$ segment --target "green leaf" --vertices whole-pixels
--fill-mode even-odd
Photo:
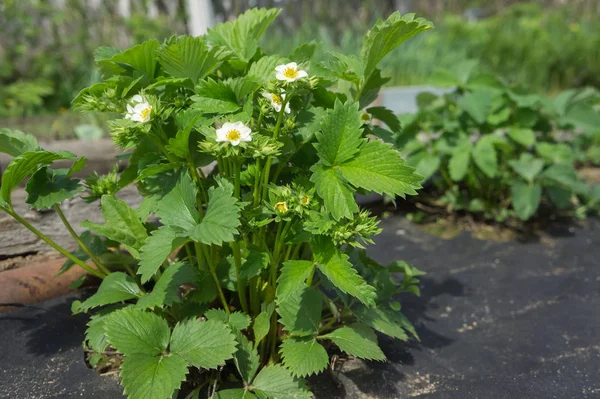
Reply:
[[[126,356],[121,367],[120,375],[122,379],[122,384],[125,388],[124,393],[128,395],[128,399],[171,398],[176,389],[178,389],[183,381],[185,381],[188,370],[188,366],[185,360],[178,356],[154,356],[146,354],[134,354],[136,355]]]
[[[170,347],[171,352],[180,356],[186,360],[189,364],[199,368],[211,369],[224,365],[226,360],[231,359],[236,351],[236,342],[235,337],[227,325],[219,321],[213,320],[209,320],[204,322],[199,319],[187,319],[177,324],[173,330]]]
[[[571,124],[585,133],[590,135],[600,131],[600,113],[592,105],[586,104],[575,104],[574,106],[570,107],[561,121]]]
[[[4,153],[16,157],[21,155],[26,152],[36,152],[42,149],[41,148],[35,136],[18,131],[5,128],[0,128],[0,153]]]
[[[246,259],[242,264],[240,270],[240,278],[246,280],[259,275],[261,271],[267,268],[270,259],[268,251],[262,249],[256,246],[251,245],[248,249],[249,251],[248,255]]]
[[[209,201],[206,213],[200,224],[193,229],[190,236],[193,240],[201,242],[208,245],[213,244],[220,245],[224,242],[230,242],[234,240],[234,235],[238,233],[237,229],[241,224],[240,219],[240,211],[238,201],[232,194],[230,189],[223,187],[211,187],[208,191]]]
[[[416,189],[422,188],[420,184],[422,177],[415,173],[414,168],[408,166],[397,151],[387,144],[377,141],[372,141],[362,147],[359,154],[352,160],[340,166],[339,169],[342,173],[343,177],[352,185],[363,189],[381,194],[405,197],[406,194],[412,195],[416,195]]]
[[[584,195],[588,193],[588,185],[579,180],[574,166],[570,164],[559,163],[559,164],[552,165],[545,170],[540,176],[544,181],[544,185],[556,186],[567,189],[579,195]]]
[[[374,306],[377,296],[374,287],[366,283],[354,268],[352,264],[348,261],[349,257],[338,249],[330,239],[324,236],[316,236],[311,242],[311,248],[319,269],[328,279],[331,283],[341,291],[355,297],[367,306]]]
[[[230,314],[228,322],[229,326],[234,330],[240,331],[245,329],[249,327],[251,321],[249,316],[242,312],[237,311]]]
[[[112,272],[104,279],[98,288],[97,292],[81,304],[78,310],[84,312],[92,308],[120,302],[142,296],[142,293],[135,280],[130,276],[122,272]]]
[[[256,399],[255,395],[249,391],[240,388],[238,389],[228,389],[216,392],[214,399]]]
[[[371,107],[366,109],[366,112],[372,115],[374,118],[383,122],[388,126],[391,131],[395,133],[400,132],[401,128],[400,122],[398,118],[392,111],[385,107],[381,106]]]
[[[475,90],[465,94],[458,100],[457,105],[473,118],[474,121],[481,125],[485,123],[493,102],[494,98],[496,94],[490,90]]]
[[[277,300],[277,312],[280,316],[280,321],[286,331],[290,332],[294,335],[312,335],[317,332],[320,321],[322,308],[322,298],[319,292],[314,288],[305,285],[301,286],[283,300]]]
[[[280,9],[261,9],[253,8],[240,15],[234,21],[221,23],[208,30],[207,37],[209,42],[222,45],[233,51],[238,58],[243,61],[249,61],[254,55],[258,49],[258,42],[268,27],[279,14]]]
[[[256,374],[260,365],[260,358],[256,349],[252,342],[241,333],[236,333],[236,339],[238,343],[238,348],[234,356],[234,361],[239,372],[243,380],[246,384],[250,383]]]
[[[143,309],[149,308],[169,306],[175,303],[181,303],[180,291],[182,284],[194,284],[199,278],[198,273],[195,268],[186,263],[178,262],[168,266],[150,293],[144,296],[137,302],[136,307]]]
[[[571,165],[574,160],[574,156],[572,148],[565,144],[555,144],[551,143],[541,142],[536,145],[536,153],[546,160],[553,163],[558,164],[564,164]]]
[[[192,229],[198,224],[199,216],[196,206],[196,185],[192,180],[188,173],[181,173],[179,178],[173,189],[158,202],[158,209],[156,213],[161,219],[161,221],[164,225],[178,227],[184,231],[188,231]]]
[[[137,272],[141,277],[141,281],[144,283],[148,281],[153,277],[170,254],[178,247],[182,245],[187,241],[185,238],[179,237],[177,232],[168,226],[163,226],[152,232],[150,237],[146,239],[144,244],[140,249],[140,265]]]
[[[54,204],[58,204],[67,199],[73,198],[78,193],[84,190],[78,179],[70,179],[68,176],[70,169],[59,169],[55,170],[44,167],[31,176],[27,184],[26,189],[28,195],[25,202],[29,204],[36,209],[44,209],[52,207]]]
[[[532,129],[524,128],[513,127],[509,128],[507,132],[509,137],[516,142],[526,147],[530,147],[534,145],[536,141],[536,137],[535,133]]]
[[[264,56],[250,66],[247,76],[256,81],[260,83],[265,83],[270,81],[275,80],[275,68],[279,65],[287,63],[287,59],[283,58],[278,55],[272,55],[268,56]]]
[[[524,179],[530,183],[540,174],[544,167],[544,161],[540,159],[534,157],[528,153],[523,153],[518,160],[509,160],[508,163],[513,169],[518,174]]]
[[[81,226],[87,228],[107,237],[124,245],[127,250],[135,257],[139,257],[139,250],[144,244],[148,236],[145,227],[139,219],[135,210],[131,208],[123,201],[113,196],[107,195],[103,195],[101,201],[101,210],[106,224],[101,224],[93,223],[87,220],[82,221]]]
[[[323,346],[317,342],[315,338],[311,337],[291,337],[284,340],[281,345],[280,349],[285,367],[289,369],[294,376],[303,377],[319,373],[325,369],[329,363],[329,358],[327,352]]]
[[[204,38],[200,37],[180,36],[167,45],[158,49],[158,60],[165,71],[173,77],[178,78],[189,78],[194,85],[201,79],[205,78],[220,66],[230,53],[221,47],[212,47],[207,44]]]
[[[319,163],[314,165],[311,169],[313,173],[310,180],[315,183],[316,190],[318,194],[323,200],[325,209],[332,215],[335,220],[339,220],[343,218],[351,219],[354,213],[359,211],[359,209],[354,198],[354,192],[342,176],[341,172],[337,169],[326,168]]]
[[[542,189],[540,184],[531,184],[518,182],[513,184],[511,188],[512,198],[512,205],[521,220],[528,220],[538,209],[541,198]]]
[[[358,152],[360,147],[364,140],[362,137],[362,122],[360,118],[360,113],[358,109],[358,104],[348,102],[344,104],[337,99],[333,108],[327,111],[321,122],[321,130],[316,133],[318,143],[314,144],[317,149],[319,157],[324,165],[329,166],[339,165],[351,159]]]
[[[286,300],[288,295],[289,295],[305,284],[306,280],[314,271],[316,265],[314,262],[301,260],[289,260],[284,263],[281,270],[281,274],[277,281],[276,297],[281,301]]]
[[[368,77],[382,59],[390,52],[402,43],[411,37],[419,33],[433,28],[433,24],[422,18],[415,18],[415,14],[407,14],[403,16],[397,11],[389,16],[386,21],[379,20],[370,31],[366,35],[361,48],[361,58],[363,66],[363,76]]]
[[[253,325],[254,342],[254,346],[257,347],[264,337],[266,337],[270,329],[271,318],[274,308],[271,306],[264,310],[255,318]]]
[[[270,365],[263,368],[252,383],[252,389],[264,393],[266,396],[279,399],[308,399],[312,398],[312,394],[307,390],[303,382],[293,377],[288,370],[279,365]]]
[[[379,307],[373,308],[369,308],[362,306],[360,306],[353,310],[359,321],[384,334],[405,341],[409,338],[402,327],[405,321],[402,317],[397,317],[402,315],[398,312],[392,310]]]
[[[376,360],[382,361],[386,359],[377,342],[376,334],[369,328],[361,324],[355,324],[342,327],[328,334],[321,336],[322,339],[329,339],[339,347],[343,351],[349,354],[363,359]]]
[[[423,177],[423,181],[426,181],[438,171],[441,161],[440,156],[435,154],[427,153],[421,157],[418,163],[415,168],[415,173]]]
[[[100,61],[99,65],[111,64],[122,68],[122,70],[133,70],[145,75],[146,82],[149,82],[154,79],[157,65],[156,58],[156,51],[159,46],[158,40],[149,40],[128,49],[111,57],[110,60]]]
[[[472,149],[472,145],[470,140],[466,140],[463,144],[457,146],[453,152],[448,165],[450,176],[453,181],[460,181],[466,176],[470,162]]]
[[[194,103],[191,107],[195,110],[198,110],[204,113],[218,113],[223,114],[235,112],[241,108],[239,104],[235,92],[226,82],[209,79],[208,80],[200,81],[196,87],[196,95],[191,98]]]
[[[495,139],[491,136],[483,136],[476,144],[472,153],[475,163],[486,176],[490,178],[494,178],[498,171],[498,164],[497,155],[493,144]]]
[[[130,306],[113,312],[106,318],[104,326],[108,342],[119,352],[127,356],[138,354],[143,354],[155,356],[165,352],[169,344],[170,330],[167,321],[161,317],[155,314],[137,309]]]
[[[1,199],[8,204],[11,204],[11,193],[21,182],[26,177],[33,174],[39,169],[49,165],[54,161],[64,159],[76,159],[75,155],[69,152],[64,151],[58,152],[51,152],[42,150],[34,152],[26,152],[14,158],[3,172],[0,189]]]

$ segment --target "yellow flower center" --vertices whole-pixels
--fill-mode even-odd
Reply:
[[[281,105],[281,99],[278,95],[274,94],[271,94],[272,101],[274,104]]]
[[[298,70],[294,68],[290,67],[286,67],[283,73],[283,75],[287,78],[293,79],[296,78],[298,75]]]
[[[141,118],[144,119],[148,118],[151,112],[152,108],[153,107],[147,107],[142,110],[140,114]]]
[[[305,194],[301,200],[301,205],[305,206],[309,205],[310,201],[310,197],[309,197],[306,195]]]
[[[288,207],[286,202],[284,200],[283,202],[279,202],[275,204],[275,207],[279,212],[284,213],[288,211]]]
[[[361,120],[366,121],[370,121],[371,118],[369,114],[365,112],[361,116]]]
[[[241,136],[240,132],[236,129],[231,129],[233,130],[228,131],[226,135],[227,140],[232,141],[236,141],[240,139],[241,137]]]

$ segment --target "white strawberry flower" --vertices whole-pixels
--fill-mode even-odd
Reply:
[[[241,122],[225,122],[222,127],[216,130],[216,142],[228,142],[234,146],[238,146],[242,142],[249,142],[252,140],[251,135],[251,129]]]
[[[285,100],[285,91],[282,90],[282,94],[280,95],[274,94],[276,93],[263,92],[262,95],[270,101],[272,106],[276,112],[280,112],[281,110],[283,100]],[[291,112],[289,103],[287,103],[284,112],[288,114]]]
[[[307,77],[308,75],[306,71],[298,69],[298,65],[294,62],[289,63],[280,65],[275,68],[276,78],[281,81],[293,82],[299,79]]]
[[[144,123],[149,121],[151,116],[152,108],[150,104],[143,96],[139,94],[132,97],[129,104],[127,106],[127,113],[124,118],[137,122]]]

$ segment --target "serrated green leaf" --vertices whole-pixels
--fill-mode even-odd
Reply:
[[[281,274],[277,282],[276,297],[281,301],[286,300],[287,296],[296,290],[301,286],[305,284],[306,279],[313,273],[316,266],[315,262],[300,260],[289,260],[284,263],[281,270]]]
[[[476,144],[472,153],[474,162],[485,175],[490,178],[494,178],[498,171],[498,164],[497,155],[493,143],[494,138],[491,136],[483,136]]]
[[[314,337],[290,337],[283,341],[280,348],[284,366],[289,369],[294,376],[303,377],[318,373],[324,370],[329,365],[329,358],[327,352],[323,346],[317,342]]]
[[[176,78],[187,78],[191,80],[192,84],[196,84],[199,80],[204,78],[210,74],[220,66],[230,53],[221,47],[214,47],[208,46],[204,38],[198,37],[180,36],[167,45],[158,49],[158,61],[167,73]]]
[[[400,132],[401,128],[400,122],[398,118],[392,111],[385,107],[381,106],[371,107],[366,109],[366,112],[372,115],[376,119],[385,123],[389,128],[392,132],[396,133]]]
[[[148,83],[154,79],[157,65],[156,58],[156,54],[159,44],[157,40],[149,40],[114,55],[109,59],[98,62],[104,73],[114,74],[114,72],[122,73],[126,71],[136,71],[141,74],[145,75],[145,82]],[[106,66],[111,65],[110,68]]]
[[[370,73],[367,80],[362,88],[359,99],[359,108],[363,108],[376,101],[380,90],[382,86],[388,82],[390,78],[381,76],[381,72],[379,69],[375,69],[374,71]]]
[[[361,58],[363,66],[363,76],[368,77],[382,59],[390,52],[406,40],[411,37],[419,33],[433,28],[433,23],[422,18],[415,18],[415,14],[405,14],[403,17],[398,11],[389,16],[387,20],[383,21],[379,20],[371,30],[365,35],[361,50]]]
[[[26,152],[35,152],[40,150],[41,148],[35,136],[18,131],[5,128],[0,128],[0,153],[4,153],[16,157]]]
[[[306,388],[303,382],[293,377],[288,370],[279,365],[270,365],[263,368],[252,383],[252,388],[265,394],[270,397],[280,399],[310,399],[312,395]]]
[[[256,246],[251,246],[248,248],[249,252],[245,260],[242,264],[240,270],[240,278],[246,280],[259,275],[262,270],[267,268],[270,258],[268,252]]]
[[[248,77],[260,83],[265,83],[269,81],[275,80],[275,69],[278,65],[285,64],[288,60],[278,55],[271,55],[269,56],[261,57],[258,61],[254,62],[250,67],[248,71]]]
[[[360,147],[364,140],[362,137],[362,122],[360,118],[360,113],[358,109],[358,104],[349,102],[344,104],[337,99],[333,108],[327,111],[321,122],[321,130],[316,133],[318,143],[314,144],[322,163],[327,166],[332,166],[339,165],[349,160],[358,152]]]
[[[376,360],[382,361],[386,359],[377,342],[377,337],[373,330],[361,324],[355,324],[346,326],[340,328],[319,338],[328,339],[335,343],[341,350],[349,354],[363,359]]]
[[[234,235],[238,233],[237,229],[241,223],[239,219],[240,213],[238,202],[229,189],[222,187],[211,187],[208,191],[209,201],[206,213],[200,224],[195,227],[191,233],[190,238],[205,244],[213,244],[220,245],[224,242],[230,242],[234,240]]]
[[[101,210],[106,224],[93,223],[86,220],[81,223],[82,227],[92,230],[110,239],[121,243],[135,258],[139,257],[139,251],[148,237],[145,227],[139,219],[135,210],[131,208],[123,201],[113,196],[107,195],[103,195],[101,201]]]
[[[422,188],[420,184],[422,177],[415,173],[415,169],[407,165],[398,152],[388,145],[379,141],[372,141],[362,147],[359,154],[352,160],[340,166],[339,169],[346,180],[354,186],[358,187],[381,194],[386,194],[392,196],[398,195],[403,197],[407,194],[412,195],[416,195],[416,189]]]
[[[200,81],[196,87],[196,95],[191,98],[193,102],[192,108],[200,111],[204,113],[219,113],[224,114],[238,111],[241,107],[238,103],[236,95],[232,88],[225,82],[209,79],[207,80]]]
[[[238,348],[234,356],[234,361],[239,372],[244,382],[248,384],[254,377],[260,365],[260,358],[256,349],[252,342],[247,339],[244,335],[238,332],[236,335],[236,339],[238,343]]]
[[[535,144],[536,140],[536,136],[534,131],[532,129],[524,128],[513,127],[508,129],[507,133],[510,138],[516,142],[524,146],[525,147],[529,147]]]
[[[544,181],[544,185],[555,186],[568,189],[573,192],[580,195],[588,194],[588,185],[579,180],[574,165],[570,164],[560,163],[548,167],[540,176]]]
[[[233,51],[239,59],[246,62],[252,58],[258,49],[258,41],[265,32],[268,27],[279,14],[280,9],[261,9],[253,8],[238,16],[236,20],[219,24],[208,30],[207,38],[210,43],[222,45]]]
[[[312,335],[317,332],[320,321],[322,309],[322,298],[319,292],[315,288],[304,285],[288,295],[285,300],[277,300],[277,312],[280,316],[280,321],[286,331],[290,332],[294,335],[302,336],[303,335]]]
[[[249,391],[239,388],[241,389],[228,389],[220,391],[215,393],[215,399],[256,399],[255,395]]]
[[[367,306],[374,306],[377,296],[374,287],[366,283],[354,268],[352,264],[348,261],[349,257],[338,249],[330,239],[324,236],[317,236],[311,242],[311,247],[319,269],[328,279],[331,283],[341,291],[355,297]]]
[[[9,164],[4,171],[2,175],[1,185],[0,189],[1,199],[8,204],[11,204],[11,193],[21,182],[26,177],[33,174],[41,168],[49,165],[56,160],[67,159],[76,159],[75,155],[67,151],[55,152],[51,152],[42,150],[34,152],[25,152],[15,157]]]
[[[401,313],[395,311],[379,307],[373,308],[368,308],[363,306],[359,306],[352,311],[357,317],[359,321],[384,334],[405,341],[409,338],[408,337],[402,326],[406,321],[396,316]]]
[[[78,310],[81,311],[86,311],[92,308],[120,302],[135,298],[141,296],[142,293],[135,280],[130,276],[122,272],[113,272],[104,279],[98,288],[97,292],[81,304]]]
[[[456,182],[460,181],[466,176],[470,162],[472,150],[472,145],[469,139],[464,142],[464,143],[456,147],[451,156],[448,166],[451,179]]]
[[[354,198],[354,191],[344,179],[339,169],[326,168],[319,163],[314,165],[311,169],[313,173],[310,180],[315,183],[316,190],[318,194],[323,200],[325,208],[332,215],[335,220],[339,220],[343,218],[351,219],[354,213],[359,211],[359,209]]]
[[[126,356],[121,367],[120,375],[122,379],[122,384],[125,388],[124,393],[131,399],[142,399],[155,398],[166,399],[171,398],[176,389],[178,389],[183,381],[185,381],[188,370],[188,366],[185,360],[178,356],[154,356],[146,354],[136,354],[134,355]]]
[[[536,145],[536,153],[546,160],[553,163],[558,164],[562,164],[571,165],[574,160],[574,156],[572,148],[565,144],[557,144],[553,143],[541,142]]]
[[[517,182],[512,185],[511,190],[513,207],[521,220],[528,220],[536,212],[540,202],[542,189],[539,183],[532,184]]]
[[[184,284],[195,284],[199,277],[195,268],[186,263],[178,262],[168,266],[161,276],[156,284],[150,293],[144,296],[137,302],[136,307],[142,309],[169,306],[175,303],[181,302],[181,286]]]
[[[199,214],[196,208],[196,185],[192,180],[188,173],[181,173],[177,182],[171,191],[162,198],[158,203],[157,215],[161,218],[161,221],[164,225],[177,227],[185,231],[192,230],[198,224]]]
[[[534,158],[531,154],[527,153],[523,153],[518,160],[509,160],[508,163],[514,171],[518,174],[524,179],[531,183],[536,177],[540,174],[544,167],[544,161],[538,158]]]
[[[188,363],[196,367],[209,369],[218,367],[224,365],[225,361],[232,358],[236,350],[236,340],[230,329],[224,323],[214,320],[209,320],[204,322],[199,319],[189,319],[178,323],[173,330],[170,347],[171,352],[180,356],[185,359]]]
[[[230,327],[234,330],[240,331],[245,329],[249,327],[251,321],[249,316],[242,312],[237,311],[230,314],[228,323]]]
[[[438,171],[441,161],[440,156],[432,153],[427,153],[421,157],[418,163],[415,168],[415,173],[423,177],[423,181],[426,181]]]
[[[113,312],[105,319],[104,326],[108,342],[119,352],[127,356],[138,354],[143,354],[155,356],[165,352],[169,344],[170,330],[167,321],[161,317],[155,314],[137,309],[130,306]]]
[[[147,282],[153,277],[170,254],[178,247],[182,245],[187,241],[185,238],[179,237],[177,232],[168,226],[163,226],[152,232],[150,237],[146,239],[144,244],[140,249],[140,265],[137,271],[140,276],[143,283]]]
[[[70,179],[68,176],[71,170],[67,169],[50,169],[45,167],[40,169],[31,176],[26,186],[27,197],[25,202],[29,204],[34,208],[39,210],[49,208],[56,204],[58,204],[65,200],[73,198],[76,194],[84,190],[78,179]]]

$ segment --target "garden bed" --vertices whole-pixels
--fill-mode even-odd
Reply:
[[[422,298],[401,298],[403,310],[417,327],[421,341],[402,344],[380,336],[380,342],[389,361],[385,363],[368,362],[340,357],[334,363],[334,370],[309,380],[317,398],[379,398],[398,397],[449,398],[480,397],[493,398],[516,397],[540,398],[555,397],[596,397],[600,391],[596,376],[600,361],[600,348],[596,339],[600,335],[599,252],[598,245],[600,222],[594,218],[577,227],[558,226],[528,241],[495,242],[478,240],[465,232],[447,241],[425,232],[398,214],[383,221],[384,231],[370,251],[373,257],[383,263],[398,259],[405,259],[428,273],[421,281]],[[0,385],[0,397],[65,397],[115,398],[123,391],[114,375],[101,377],[85,366],[82,347],[85,318],[70,316],[70,303],[79,293],[41,304],[45,310],[28,308],[0,316],[2,339]]]

